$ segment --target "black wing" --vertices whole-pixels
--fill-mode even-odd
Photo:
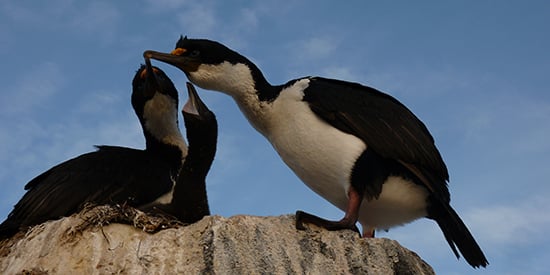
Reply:
[[[64,162],[52,168],[30,181],[24,188],[28,191],[16,205],[4,223],[0,227],[0,231],[16,231],[21,227],[35,225],[48,220],[70,215],[78,211],[84,203],[89,202],[100,204],[127,203],[132,206],[137,206],[148,203],[171,190],[178,171],[163,160],[145,151],[121,147],[101,146],[98,151],[84,154]]]
[[[447,186],[448,172],[440,153],[435,146],[433,138],[424,124],[406,107],[396,99],[375,89],[355,83],[316,77],[310,79],[310,84],[304,92],[304,100],[308,102],[313,111],[327,122],[341,130],[359,137],[372,149],[382,157],[397,160],[423,181],[430,190],[444,201],[449,201],[449,194]]]

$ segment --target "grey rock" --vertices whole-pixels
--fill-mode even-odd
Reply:
[[[294,215],[268,217],[246,216],[242,215],[226,218],[218,216],[209,216],[194,224],[165,229],[153,234],[147,233],[133,226],[114,223],[107,225],[86,228],[82,231],[76,230],[83,222],[78,214],[70,217],[36,226],[26,233],[0,243],[0,274],[216,274],[434,274],[433,269],[416,254],[400,246],[398,242],[383,238],[363,239],[353,231],[327,231],[311,225],[306,231],[297,231],[294,226]]]

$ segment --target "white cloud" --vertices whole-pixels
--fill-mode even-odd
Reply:
[[[545,262],[540,260],[546,252],[549,241],[547,233],[550,228],[550,218],[547,214],[550,210],[546,201],[548,196],[539,194],[536,196],[523,199],[519,202],[506,201],[498,198],[490,206],[484,207],[477,205],[468,209],[459,209],[455,208],[469,229],[491,263],[486,271],[492,274],[517,274],[526,272],[530,274],[544,274],[542,273],[530,273],[536,269],[540,269],[539,265]],[[456,261],[440,229],[435,222],[427,219],[421,219],[401,227],[392,228],[389,232],[377,232],[377,237],[385,237],[396,240],[409,249],[414,251],[425,260],[438,272],[453,270],[458,274],[469,274],[471,270],[462,257]]]
[[[334,39],[327,37],[313,37],[306,40],[299,42],[298,48],[292,50],[299,53],[304,57],[310,59],[317,59],[324,58],[332,54],[338,46],[338,43]]]
[[[348,67],[327,67],[322,72],[323,76],[330,78],[339,79],[348,81],[352,81],[356,82],[360,80],[357,74],[353,72],[353,69]]]
[[[241,49],[246,47],[251,41],[245,36],[254,33],[259,29],[261,24],[269,17],[273,15],[273,10],[266,7],[269,3],[245,5],[241,7],[235,7],[231,4],[227,3],[207,0],[199,2],[187,1],[178,2],[168,0],[159,2],[147,0],[153,13],[171,13],[165,18],[169,22],[169,27],[170,31],[179,34],[187,35],[192,38],[204,38],[216,40],[223,42],[233,49]],[[225,12],[230,9],[232,12]]]
[[[248,31],[253,30],[257,28],[259,24],[258,13],[258,11],[251,8],[243,8],[243,9],[239,11],[240,16],[238,16],[237,20],[239,21],[236,23],[237,27],[238,28],[244,31]]]
[[[3,1],[2,4],[1,14],[10,22],[7,24],[21,26],[23,29],[27,27],[33,29],[61,32],[68,30],[77,34],[88,36],[92,35],[96,40],[100,38],[100,42],[107,43],[111,42],[116,36],[117,25],[120,15],[116,7],[110,2],[82,2],[67,0],[54,0],[42,3],[38,2],[31,5],[21,2],[15,2]]]
[[[196,36],[198,37],[203,36],[207,37],[216,32],[218,23],[216,19],[215,9],[214,9],[207,3],[202,2],[198,4],[189,5],[180,11],[177,17],[182,30],[184,30],[192,36]]]
[[[475,144],[481,145],[485,144],[494,148],[495,153],[520,156],[539,154],[550,151],[550,144],[547,140],[550,133],[550,103],[533,96],[516,94],[514,90],[498,95],[493,95],[490,99],[480,97],[468,106],[464,106],[462,112],[456,113],[454,127],[460,127],[460,131],[464,136],[466,141]]]
[[[538,193],[535,197],[528,198],[519,203],[499,204],[484,208],[480,208],[469,211],[465,216],[468,218],[469,225],[474,233],[487,244],[503,247],[507,247],[517,245],[523,245],[534,244],[543,240],[548,240],[548,231],[550,231],[550,206],[548,203],[548,197]]]
[[[78,106],[74,111],[80,114],[89,115],[104,114],[107,112],[111,115],[117,111],[116,107],[121,106],[127,106],[127,109],[131,109],[130,94],[123,94],[118,91],[106,90],[96,90],[84,93],[80,99]]]
[[[3,145],[0,149],[0,162],[4,165],[0,172],[0,187],[3,191],[0,195],[0,209],[6,209],[6,214],[20,198],[24,192],[23,187],[29,180],[57,164],[82,154],[96,150],[93,145],[115,145],[140,149],[144,147],[144,139],[138,122],[134,114],[128,114],[131,118],[108,119],[98,118],[101,122],[96,125],[83,123],[83,117],[77,117],[66,120],[53,121],[49,124],[40,124],[30,119],[22,121],[22,124],[15,128],[8,128],[9,133],[0,132],[0,141]]]
[[[406,98],[428,100],[433,100],[440,96],[448,96],[446,95],[456,96],[456,93],[466,94],[470,94],[478,89],[472,83],[477,81],[477,77],[450,67],[429,68],[418,64],[409,64],[407,67],[401,67],[391,66],[383,68],[379,68],[375,71],[369,72],[366,77],[373,87],[392,94],[397,97]]]
[[[113,4],[102,2],[87,2],[87,6],[77,8],[79,13],[71,12],[72,20],[72,28],[76,31],[85,33],[100,38],[102,43],[111,43],[116,36],[117,28],[120,17],[119,11],[117,9]]]
[[[17,114],[19,116],[28,113],[33,108],[55,95],[60,89],[66,81],[63,76],[60,66],[56,63],[50,62],[45,62],[31,67],[26,74],[21,76],[15,80],[15,85],[0,93],[0,106],[2,109],[0,116]]]
[[[107,83],[104,91],[87,91],[85,86],[70,82],[60,65],[50,62],[45,62],[30,67],[24,74],[11,79],[11,84],[0,96],[0,119],[4,121],[0,135],[0,161],[4,169],[0,169],[0,186],[4,191],[0,196],[2,209],[9,209],[21,196],[26,182],[56,164],[82,154],[95,150],[93,145],[98,144],[118,145],[143,149],[144,143],[140,126],[131,106],[128,93],[113,92]],[[73,93],[74,88],[64,91],[62,87],[69,85],[79,87],[77,97]]]

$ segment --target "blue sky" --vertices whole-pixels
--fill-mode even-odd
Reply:
[[[484,250],[491,264],[488,269],[476,272],[487,274],[542,274],[550,270],[550,205],[550,168],[550,93],[547,82],[550,76],[550,16],[550,4],[544,1],[396,1],[382,3],[371,1],[324,2],[318,1],[198,1],[152,0],[127,2],[54,0],[46,2],[1,0],[0,5],[0,79],[2,83],[0,98],[0,215],[2,220],[23,194],[23,186],[33,177],[60,162],[92,150],[92,145],[105,144],[144,148],[141,130],[130,104],[131,80],[145,50],[171,51],[180,34],[220,41],[256,62],[271,83],[279,84],[300,76],[317,75],[359,82],[389,93],[404,103],[427,124],[450,171],[452,204],[467,224]],[[218,153],[208,179],[208,193],[212,213],[224,216],[240,214],[275,215],[293,213],[299,208],[333,220],[341,218],[343,213],[313,193],[282,163],[273,149],[246,121],[231,98],[220,93],[200,90],[202,98],[218,116],[220,130]],[[421,256],[440,274],[469,274],[474,271],[462,260],[456,260],[434,222],[424,219],[377,235],[397,240]],[[156,62],[172,79],[181,92],[185,89],[183,73],[165,64]],[[186,100],[186,93],[181,93],[180,105]]]

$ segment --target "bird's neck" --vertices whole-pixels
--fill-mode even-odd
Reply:
[[[271,102],[277,97],[280,91],[277,86],[272,86],[266,79],[256,65],[248,61],[247,62],[234,64],[229,62],[215,65],[201,65],[197,71],[189,74],[189,79],[195,84],[204,89],[219,91],[229,95],[234,99],[243,113],[254,127],[260,132],[265,134],[266,129],[266,120],[268,120]]]
[[[184,113],[184,117],[189,145],[188,154],[180,172],[174,191],[172,204],[174,205],[176,215],[181,221],[191,223],[196,222],[204,216],[210,214],[207,197],[205,179],[213,161],[216,152],[217,132],[217,124],[215,120],[210,120],[206,122],[198,120],[191,115]]]
[[[187,147],[183,148],[177,144],[159,140],[157,138],[146,132],[145,134],[146,142],[146,147],[145,151],[152,154],[156,155],[160,159],[164,160],[171,165],[173,170],[178,173],[183,161],[187,154]]]
[[[147,101],[144,107],[142,122],[142,126],[146,141],[146,150],[150,152],[157,152],[171,156],[178,153],[180,162],[187,154],[187,146],[178,126],[177,101],[166,94],[156,93],[153,98]]]
[[[187,139],[188,139],[189,143],[188,153],[183,167],[188,167],[192,168],[188,172],[193,175],[193,177],[204,179],[209,171],[215,155],[217,146],[217,121],[213,118],[206,118],[203,120],[198,119],[191,114],[183,113],[185,123]]]

